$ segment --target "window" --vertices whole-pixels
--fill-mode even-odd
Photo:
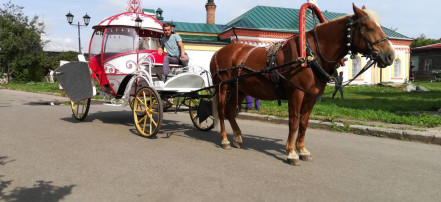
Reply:
[[[394,62],[394,73],[393,77],[396,78],[400,78],[401,74],[401,63],[400,59],[396,59]]]
[[[139,43],[139,39],[134,28],[116,27],[110,27],[112,28],[107,28],[107,32],[105,38],[105,44],[103,50],[104,56],[104,60],[106,60],[110,57],[118,54],[137,50]]]
[[[361,58],[358,56],[355,57],[357,58],[352,59],[352,77],[354,78],[361,70]]]
[[[427,59],[425,60],[424,71],[429,71],[432,65],[432,59]]]
[[[90,47],[90,58],[95,57],[93,56],[97,55],[101,53],[102,42],[103,38],[103,32],[98,30],[94,32],[92,40]]]
[[[412,66],[410,67],[412,72],[418,72],[419,64],[419,57],[417,56],[411,56],[411,62],[410,60],[411,64],[410,65]]]
[[[139,51],[140,50],[158,50],[158,49],[160,46],[160,40],[159,38],[149,37],[140,37]]]

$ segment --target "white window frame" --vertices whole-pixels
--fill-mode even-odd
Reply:
[[[401,60],[397,58],[394,62],[394,73],[393,77],[396,78],[400,78],[401,76]]]
[[[429,71],[432,65],[432,59],[425,59],[424,71]]]
[[[352,59],[352,78],[354,78],[361,70],[361,58],[358,56],[355,57],[357,58]]]

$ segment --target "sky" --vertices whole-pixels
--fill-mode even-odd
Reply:
[[[45,50],[54,51],[78,51],[78,28],[68,24],[65,16],[69,11],[75,16],[73,24],[79,22],[84,25],[82,17],[87,13],[91,18],[89,26],[80,28],[81,36],[82,51],[87,53],[91,35],[93,31],[92,26],[97,24],[106,18],[126,11],[127,5],[127,0],[0,0],[2,8],[4,3],[10,1],[14,4],[24,7],[24,13],[31,18],[35,15],[45,24],[46,39],[51,41],[45,46]],[[385,27],[390,28],[410,38],[415,38],[423,34],[427,37],[437,39],[441,38],[441,33],[440,24],[441,14],[440,10],[441,4],[440,0],[421,0],[421,1],[409,0],[317,0],[320,10],[341,13],[353,14],[352,3],[359,7],[364,5],[369,9],[374,10],[381,17],[381,25]],[[205,23],[206,17],[205,4],[208,0],[163,0],[159,1],[147,0],[142,0],[142,7],[152,9],[162,8],[165,21]],[[299,9],[306,0],[213,0],[217,6],[216,11],[216,24],[225,24],[241,14],[258,5]],[[299,16],[291,16],[295,19]]]

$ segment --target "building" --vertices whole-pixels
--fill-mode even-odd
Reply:
[[[441,73],[441,43],[420,47],[414,48],[411,49],[411,71],[414,75],[416,79],[433,79],[434,75]]]
[[[253,8],[224,25],[215,24],[214,14],[216,7],[214,0],[208,0],[205,6],[207,11],[207,23],[174,22],[176,32],[181,35],[186,46],[186,50],[191,58],[195,58],[193,63],[208,69],[210,60],[215,51],[230,43],[242,43],[257,46],[267,46],[279,41],[298,34],[298,24],[299,9],[264,6],[257,6]],[[410,50],[409,46],[412,42],[412,39],[387,28],[383,27],[384,32],[390,38],[395,50],[396,56],[396,60],[392,66],[384,69],[376,68],[372,68],[355,80],[353,84],[374,84],[382,82],[389,82],[402,83],[407,82],[409,78]],[[349,59],[344,67],[340,67],[339,71],[343,71],[345,76],[345,80],[349,79],[356,75],[366,63],[366,59],[359,56],[354,59]],[[348,14],[323,11],[323,14],[326,20],[331,20]],[[312,29],[314,25],[312,16],[307,17],[307,30]],[[237,39],[233,32],[233,26],[237,35]]]

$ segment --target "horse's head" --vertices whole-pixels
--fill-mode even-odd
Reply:
[[[363,5],[363,9],[360,9],[353,4],[354,16],[350,20],[348,24],[348,29],[353,36],[347,36],[352,38],[351,50],[361,53],[368,56],[376,61],[378,67],[383,68],[388,66],[392,64],[395,58],[395,54],[393,49],[392,44],[386,35],[383,31],[380,25],[380,20],[376,13],[372,11],[367,9]]]

